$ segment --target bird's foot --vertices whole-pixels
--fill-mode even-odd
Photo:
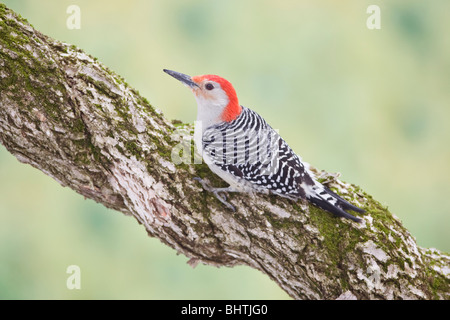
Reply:
[[[233,211],[235,212],[236,210],[234,206],[225,200],[227,199],[225,194],[221,195],[220,193],[228,192],[232,192],[234,190],[230,188],[232,187],[222,188],[215,188],[210,185],[209,182],[205,181],[206,180],[199,178],[201,177],[194,177],[194,180],[199,181],[203,188],[205,190],[214,194],[215,197],[228,208]]]

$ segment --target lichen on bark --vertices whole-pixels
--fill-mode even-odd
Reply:
[[[209,180],[215,185],[224,184],[203,164],[172,163],[172,149],[184,141],[175,131],[192,132],[192,125],[172,124],[144,98],[118,75],[78,48],[45,36],[4,5],[0,5],[0,142],[20,161],[32,165],[78,193],[135,218],[149,234],[190,258],[190,265],[201,263],[220,266],[248,265],[265,273],[295,299],[449,299],[449,256],[435,249],[419,248],[414,239],[397,218],[386,208],[358,187],[341,181],[334,175],[313,169],[324,183],[343,197],[366,210],[362,223],[339,219],[313,206],[268,195],[229,194],[229,199],[238,210],[231,212],[193,180],[196,175]]]

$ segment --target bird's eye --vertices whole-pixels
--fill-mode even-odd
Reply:
[[[205,87],[207,90],[211,90],[214,89],[214,85],[211,83],[207,83],[205,86]]]

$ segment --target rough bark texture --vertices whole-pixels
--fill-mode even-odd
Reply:
[[[34,29],[28,22],[0,4],[0,141],[19,161],[32,165],[66,186],[91,199],[136,218],[150,234],[190,258],[189,263],[194,266],[198,263],[220,266],[248,265],[265,273],[295,299],[449,299],[450,257],[435,249],[424,249],[417,246],[413,237],[389,211],[356,186],[344,183],[327,173],[315,171],[330,188],[367,211],[361,224],[339,218],[314,207],[273,196],[230,195],[229,200],[239,209],[233,213],[200,187],[193,177],[207,178],[216,186],[223,184],[204,164],[174,164],[171,157],[173,151],[184,145],[191,151],[190,140],[179,133],[191,133],[192,127],[188,125],[174,125],[168,121],[119,76],[76,47],[51,39]]]

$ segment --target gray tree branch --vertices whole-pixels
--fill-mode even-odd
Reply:
[[[104,205],[136,218],[149,234],[188,257],[190,265],[201,263],[218,266],[248,265],[265,273],[291,296],[296,299],[449,299],[449,256],[437,250],[418,247],[413,237],[389,211],[357,186],[345,183],[323,172],[316,171],[334,191],[367,211],[361,224],[337,218],[315,207],[272,196],[229,195],[230,202],[239,210],[231,212],[192,179],[197,176],[208,179],[216,186],[223,183],[203,164],[172,163],[172,151],[183,145],[181,132],[190,133],[193,127],[187,125],[176,126],[168,121],[118,75],[78,48],[49,38],[34,28],[26,21],[0,3],[0,142],[20,161],[31,165],[73,190]],[[187,140],[188,151],[191,143]]]

